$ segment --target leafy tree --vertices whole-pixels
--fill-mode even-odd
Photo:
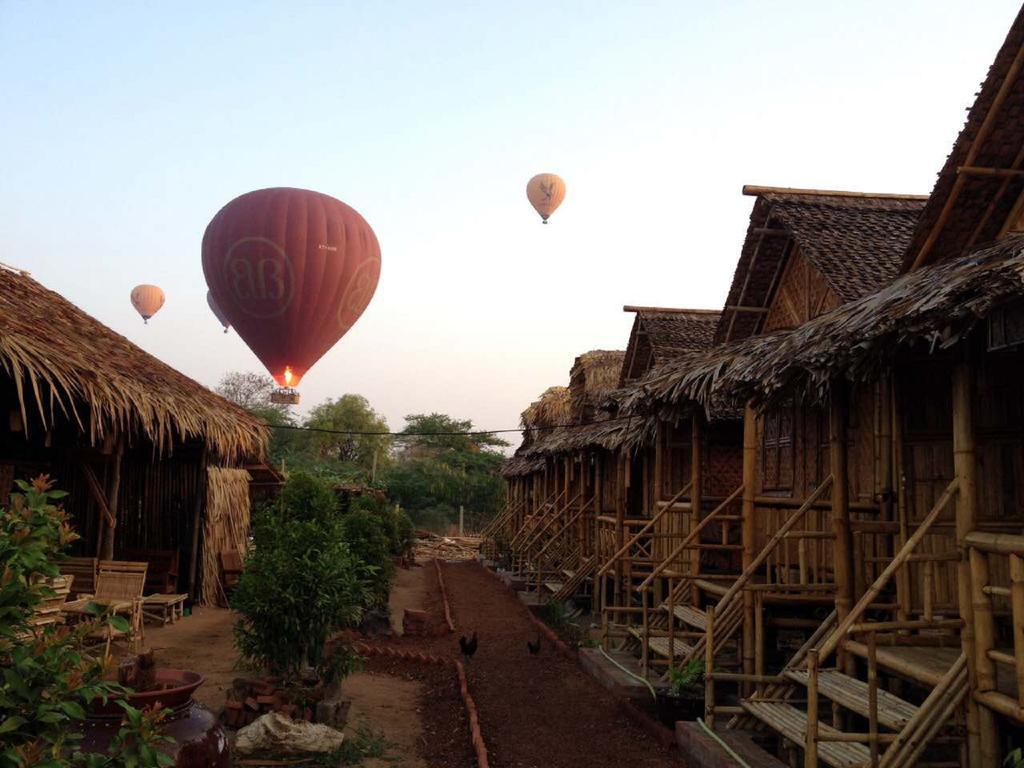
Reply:
[[[312,430],[325,430],[321,432],[312,431],[307,435],[309,445],[318,458],[358,470],[367,480],[371,479],[375,460],[379,471],[383,470],[388,460],[392,442],[391,437],[387,435],[388,427],[386,420],[373,409],[365,397],[354,394],[348,394],[336,399],[329,399],[313,408],[303,425]]]
[[[277,386],[273,379],[269,376],[253,372],[232,371],[224,374],[214,391],[220,395],[262,418],[270,425],[293,424],[290,406],[272,402],[270,398]]]
[[[504,486],[498,472],[504,457],[499,449],[508,443],[491,433],[474,434],[471,420],[459,420],[443,414],[411,414],[406,417],[406,425],[397,439],[400,448],[386,478],[390,497],[406,508],[413,519],[423,526],[436,528],[455,521],[459,506],[463,506],[468,513],[470,522],[479,524],[489,519],[500,510],[504,497]]]
[[[507,447],[508,442],[490,433],[467,434],[473,432],[473,424],[471,420],[459,420],[443,414],[432,413],[430,414],[410,414],[405,417],[406,424],[397,440],[405,450],[418,453],[467,452],[474,453],[491,448]]]

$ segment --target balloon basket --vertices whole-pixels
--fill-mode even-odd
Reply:
[[[289,388],[281,388],[273,391],[270,396],[270,401],[275,404],[294,405],[298,405],[300,401],[300,395],[297,390]]]

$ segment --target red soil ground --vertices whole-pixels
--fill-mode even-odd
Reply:
[[[474,562],[443,564],[442,569],[458,633],[478,632],[479,649],[466,666],[470,690],[476,701],[492,768],[641,768],[684,765],[680,758],[662,748],[625,716],[614,697],[545,641],[540,655],[531,657],[525,644],[538,636],[527,609],[498,579]],[[448,653],[458,655],[457,637],[447,639]]]

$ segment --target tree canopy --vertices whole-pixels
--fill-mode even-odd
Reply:
[[[390,500],[405,508],[418,526],[441,529],[458,518],[458,508],[464,506],[470,525],[480,525],[499,511],[504,500],[504,485],[498,472],[505,455],[500,450],[509,443],[492,433],[475,433],[473,421],[436,413],[406,415],[403,430],[392,438],[385,418],[373,409],[366,397],[348,393],[322,402],[311,409],[305,419],[297,420],[290,407],[270,403],[270,395],[276,387],[271,377],[253,373],[232,372],[222,377],[217,392],[251,411],[273,426],[270,457],[276,465],[283,465],[287,473],[304,472],[330,482],[372,484],[386,489]]]

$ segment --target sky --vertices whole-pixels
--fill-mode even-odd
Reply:
[[[590,349],[624,349],[632,322],[622,305],[721,308],[753,205],[743,184],[927,194],[1018,8],[1009,0],[637,2],[221,2],[133,3],[0,0],[0,261],[22,268],[155,356],[211,387],[229,370],[261,371],[261,365],[235,333],[224,334],[207,307],[199,252],[203,229],[221,206],[245,191],[270,186],[302,186],[340,198],[364,215],[382,243],[382,275],[375,298],[357,324],[302,380],[303,409],[346,393],[360,393],[398,430],[408,413],[443,412],[489,430],[516,427],[520,412],[548,386],[566,383],[574,357]],[[525,199],[526,181],[537,172],[557,172],[567,183],[566,200],[545,227]],[[168,295],[162,311],[145,326],[129,303],[130,289],[138,283],[157,283]]]

